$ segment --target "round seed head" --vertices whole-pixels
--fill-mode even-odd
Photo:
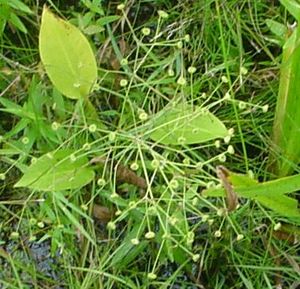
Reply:
[[[111,221],[107,223],[107,229],[112,230],[112,231],[116,229],[116,226],[114,222]]]
[[[139,167],[138,163],[135,162],[130,165],[131,170],[136,171],[140,168]]]
[[[29,142],[29,138],[27,137],[23,137],[22,140],[21,140],[24,145],[28,144]]]
[[[121,79],[120,82],[120,86],[123,87],[127,86],[128,84],[128,80],[124,79]]]
[[[157,275],[155,273],[151,272],[147,274],[148,279],[153,280],[157,279]]]
[[[166,12],[162,10],[158,10],[158,14],[161,18],[166,19],[169,17],[168,13],[166,13]]]
[[[223,98],[225,100],[230,100],[231,98],[231,96],[229,92],[226,92],[226,93]]]
[[[263,106],[262,109],[263,113],[266,113],[268,111],[269,107],[269,105],[267,104]]]
[[[199,259],[200,258],[200,254],[195,254],[192,256],[192,260],[195,262],[197,262]]]
[[[234,152],[234,147],[231,145],[229,145],[227,149],[227,152],[230,154],[234,154],[235,150]]]
[[[41,221],[37,223],[37,226],[40,228],[44,228],[45,226],[44,222]]]
[[[226,76],[222,76],[221,79],[222,82],[224,83],[228,83],[229,81],[227,77]]]
[[[173,77],[175,74],[174,70],[170,68],[169,70],[168,68],[168,75],[171,77]]]
[[[244,235],[242,234],[238,234],[236,239],[238,240],[236,241],[239,241],[243,239],[244,237]]]
[[[247,107],[247,103],[243,101],[240,101],[238,104],[239,109],[242,110],[246,109]]]
[[[128,65],[128,60],[125,58],[123,58],[120,62],[121,65],[123,66]]]
[[[89,143],[85,143],[82,147],[83,150],[88,150],[92,147],[91,146]]]
[[[183,42],[182,41],[178,41],[177,44],[176,44],[178,49],[182,49],[183,47]]]
[[[193,74],[195,73],[197,69],[195,68],[197,67],[190,66],[188,69],[188,73]]]
[[[155,233],[153,231],[149,231],[145,234],[145,238],[148,239],[153,239],[155,237]]]
[[[190,42],[190,35],[188,34],[187,33],[184,37],[185,42],[188,42],[186,43]]]
[[[215,143],[214,143],[216,148],[220,148],[221,144],[220,140],[216,140]]]
[[[16,240],[14,239],[18,239],[20,235],[19,234],[18,232],[13,232],[10,234],[10,238]]]
[[[145,36],[146,36],[150,35],[151,31],[150,28],[146,27],[145,26],[142,30],[142,34]]]
[[[97,128],[97,125],[96,124],[93,124],[89,125],[89,126],[88,130],[92,133],[96,132]]]
[[[221,162],[226,162],[226,155],[225,154],[221,154],[218,156],[218,160]]]
[[[182,76],[180,76],[177,81],[177,85],[178,84],[183,86],[187,84],[185,83],[187,83],[185,78]]]
[[[224,141],[227,145],[230,141],[231,139],[231,136],[229,135],[225,137],[224,136]]]
[[[57,131],[59,129],[60,125],[58,122],[53,122],[51,125],[51,127],[53,131]]]
[[[124,10],[125,6],[126,5],[122,3],[117,6],[117,10]]]
[[[170,187],[173,189],[177,189],[179,187],[179,183],[176,179],[172,179],[170,182]]]
[[[114,132],[110,132],[108,136],[110,142],[111,140],[111,142],[115,141],[116,137],[116,133]]]
[[[152,168],[156,169],[157,168],[158,168],[160,164],[159,160],[155,159],[151,161],[151,164]]]
[[[142,121],[144,121],[148,119],[148,114],[145,112],[141,112],[139,115],[139,119]]]
[[[140,242],[138,238],[134,238],[130,240],[133,245],[138,245]]]
[[[248,73],[248,69],[247,68],[242,66],[240,69],[241,76],[242,75],[246,75]]]
[[[279,221],[278,223],[276,223],[274,227],[274,231],[276,231],[281,230],[279,229],[283,226],[282,225]]]

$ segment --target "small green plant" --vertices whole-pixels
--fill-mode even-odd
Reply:
[[[92,106],[88,99],[97,78],[97,70],[95,58],[88,42],[79,29],[55,16],[44,6],[39,42],[39,48],[42,61],[46,71],[50,79],[54,85],[61,93],[70,98],[78,100],[80,104],[87,102]],[[150,137],[156,141],[165,145],[171,144],[176,145],[185,145],[205,142],[211,140],[228,137],[228,132],[223,123],[205,108],[193,108],[189,104],[181,105],[176,105],[174,101],[165,111],[160,112],[158,117],[154,116],[154,120],[149,120],[150,128]],[[94,176],[92,168],[87,168],[88,164],[87,159],[81,159],[78,163],[75,151],[67,151],[60,149],[52,154],[50,152],[40,158],[28,169],[23,177],[16,185],[18,187],[22,186],[34,189],[48,191],[79,188],[92,180]],[[145,129],[149,126],[148,125],[140,126]],[[94,130],[98,130],[96,124]]]
[[[115,1],[84,0],[80,1],[46,1],[49,8],[42,8],[36,1],[24,0],[25,4],[42,17],[27,13],[28,33],[15,33],[15,29],[5,29],[0,56],[1,60],[0,125],[0,264],[5,269],[0,274],[0,286],[22,288],[32,287],[97,288],[269,288],[279,286],[277,281],[280,274],[285,285],[292,287],[299,276],[293,265],[299,261],[297,247],[293,243],[298,235],[299,213],[292,193],[299,188],[299,175],[267,181],[272,178],[265,169],[269,152],[265,136],[270,134],[275,100],[277,59],[280,53],[276,49],[291,29],[279,24],[285,22],[276,3],[270,4],[259,1],[212,0],[204,5],[198,1],[182,1],[174,6],[174,1],[127,1],[123,4]],[[266,15],[271,18],[267,26],[277,33],[275,37],[267,37]],[[222,164],[230,169],[226,175],[218,173]],[[41,19],[39,46],[36,28]],[[40,251],[47,260],[35,255],[34,249]],[[249,175],[234,173],[247,171]]]

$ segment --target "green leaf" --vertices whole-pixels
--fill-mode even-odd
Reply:
[[[121,16],[115,15],[112,15],[108,16],[102,17],[96,21],[97,25],[104,26],[121,18],[119,17]]]
[[[7,24],[7,20],[4,19],[0,17],[0,36],[2,36],[6,25]]]
[[[12,13],[11,13],[9,21],[11,23],[18,29],[24,33],[27,33],[28,32],[27,29],[21,20],[16,14]]]
[[[84,108],[84,113],[86,118],[87,124],[93,124],[97,125],[97,128],[106,129],[107,129],[103,122],[99,119],[97,110],[92,103],[88,100],[86,101],[85,101],[83,105],[84,105],[83,110]]]
[[[282,62],[280,72],[280,81],[274,122],[273,127],[273,138],[272,142],[277,153],[273,155],[273,157],[270,162],[274,165],[273,168],[276,175],[282,177],[293,173],[295,167],[300,161],[299,131],[300,123],[300,100],[299,96],[300,86],[300,72],[299,68],[300,62],[300,52],[299,48],[300,34],[300,25],[293,32],[284,45],[283,48]],[[277,156],[279,152],[280,157]]]
[[[28,110],[29,109],[24,108],[21,106],[3,97],[0,97],[0,104],[1,104],[6,108],[0,108],[0,111],[2,111],[13,114],[22,118],[27,118],[33,120],[35,119],[35,116],[33,112]]]
[[[91,35],[105,31],[104,30],[104,28],[100,26],[96,25],[91,25],[87,26],[84,30],[84,33],[88,35]]]
[[[45,191],[51,191],[73,189],[79,188],[89,183],[94,177],[94,172],[91,168],[87,167],[88,163],[88,159],[84,156],[75,156],[77,151],[69,149],[65,149],[45,154],[29,167],[23,176],[15,186],[16,187],[27,187],[33,189]]]
[[[290,14],[294,16],[297,21],[299,21],[300,19],[300,4],[295,0],[280,0],[281,4],[288,10]]]
[[[8,139],[15,135],[16,135],[29,126],[31,122],[32,121],[26,118],[21,118],[21,120],[16,124],[15,124],[13,128],[5,134],[5,137]]]
[[[92,244],[96,246],[95,240],[90,235],[85,229],[74,213],[76,212],[77,213],[83,217],[91,222],[92,222],[92,219],[90,218],[72,203],[67,200],[61,193],[62,192],[56,192],[55,195],[56,201],[58,205],[62,211],[67,217],[72,224],[79,230],[81,234],[87,238]],[[68,209],[71,208],[72,212]]]
[[[104,12],[102,8],[101,3],[98,3],[102,1],[95,0],[97,1],[95,2],[96,1],[91,2],[90,0],[82,0],[82,3],[93,12],[101,15],[104,15]]]
[[[272,197],[270,196],[277,195],[281,195],[293,192],[300,190],[300,174],[282,178],[266,182],[260,183],[256,183],[258,184],[250,186],[247,184],[239,187],[239,191],[241,194],[248,195],[250,198],[253,194],[258,195],[262,195],[262,194]]]
[[[274,35],[275,35],[281,38],[279,39],[284,39],[285,37],[288,33],[288,28],[283,24],[273,20],[267,18],[266,23],[268,27]]]
[[[49,77],[54,85],[61,93],[70,98],[74,99],[78,99],[87,97],[91,90],[97,78],[97,64],[91,47],[88,41],[78,28],[63,20],[58,18],[45,7],[44,7],[39,39],[39,49],[42,62]]]
[[[228,133],[224,124],[216,117],[211,113],[205,109],[197,107],[194,109],[190,106],[181,104],[176,106],[169,106],[154,119],[153,127],[154,127],[150,136],[153,140],[166,145],[191,144],[201,143],[218,138],[224,138]]]
[[[139,254],[145,250],[148,244],[148,241],[144,240],[142,240],[139,244],[135,245],[133,244],[131,240],[136,238],[139,239],[143,233],[145,228],[145,222],[136,221],[133,225],[130,232],[127,233],[126,236],[122,242],[122,243],[114,253],[114,255],[111,260],[111,267],[119,269],[126,267],[133,261],[137,258]]]
[[[33,13],[30,8],[21,1],[17,0],[8,0],[10,1],[5,0],[1,0],[0,3],[3,2],[8,2],[9,6],[10,6],[15,9],[20,11],[25,12],[23,13],[33,14]]]
[[[240,186],[250,186],[258,184],[258,181],[252,178],[251,178],[247,175],[239,174],[231,172],[230,173],[228,177],[229,181],[237,187]]]
[[[66,116],[65,102],[63,97],[61,93],[56,89],[54,88],[52,92],[52,96],[54,103],[55,107],[54,112],[57,117],[62,120],[64,120]]]
[[[292,218],[300,218],[300,211],[297,206],[298,205],[298,201],[296,199],[289,197],[285,195],[277,195],[267,196],[261,195],[263,196],[257,196],[255,199],[264,206],[271,209],[272,210],[282,216]]]
[[[300,189],[300,174],[275,180],[262,183],[259,183],[249,177],[243,175],[237,174],[230,172],[228,179],[232,183],[234,190],[238,196],[242,197],[256,200],[264,206],[283,216],[291,218],[300,218],[300,211],[297,207],[298,203],[296,199],[284,195],[288,193],[294,192]],[[224,197],[226,194],[223,188],[213,188],[202,191],[202,195],[209,197]]]

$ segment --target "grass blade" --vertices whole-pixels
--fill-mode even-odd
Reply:
[[[275,149],[279,152],[282,157],[277,160],[273,158],[272,163],[275,174],[282,177],[292,173],[294,168],[293,164],[299,163],[300,159],[300,149],[298,135],[300,124],[300,100],[299,95],[300,89],[300,85],[299,81],[300,77],[300,72],[299,68],[300,62],[300,51],[299,47],[300,41],[300,28],[298,27],[286,42],[283,48],[283,57],[282,61],[280,83],[273,129],[273,142]]]

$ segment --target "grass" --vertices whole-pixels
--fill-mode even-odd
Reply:
[[[0,283],[3,288],[273,288],[296,288],[299,277],[299,253],[295,235],[299,229],[288,226],[288,220],[250,200],[241,200],[239,208],[227,215],[225,199],[202,198],[201,190],[218,184],[215,167],[221,163],[232,171],[252,175],[262,181],[272,178],[272,174],[267,171],[273,121],[279,82],[278,77],[281,52],[265,22],[266,18],[286,24],[289,18],[280,4],[273,2],[269,4],[259,1],[193,1],[129,1],[122,12],[116,8],[119,3],[103,2],[103,15],[121,15],[120,19],[104,26],[104,31],[88,36],[97,58],[99,70],[96,89],[89,97],[100,120],[95,130],[89,127],[96,122],[94,112],[75,101],[63,97],[48,80],[39,59],[38,46],[39,19],[42,9],[35,1],[23,1],[34,13],[29,14],[13,9],[27,27],[28,33],[24,34],[11,24],[7,25],[1,37],[0,106],[1,111],[0,128],[1,139],[0,160],[1,171],[0,212]],[[175,102],[185,103],[208,108],[234,132],[228,144],[222,139],[194,145],[164,145],[149,138],[149,121],[168,104]],[[42,155],[58,148],[74,149],[76,156],[87,156],[89,160],[98,159],[93,164],[97,176],[90,184],[82,188],[63,191],[42,192],[38,190],[14,187],[28,165]],[[52,11],[88,32],[102,15],[96,8],[88,5],[88,1],[81,1],[72,6],[72,1],[45,1]],[[138,184],[139,176],[146,182],[146,190]],[[197,70],[191,74],[187,69],[192,66]],[[142,30],[146,27],[150,28],[150,35]],[[234,152],[228,149],[229,144],[233,146]],[[167,12],[168,18],[163,14],[159,10]],[[286,234],[289,227],[293,234]],[[187,83],[181,86],[182,79]]]

